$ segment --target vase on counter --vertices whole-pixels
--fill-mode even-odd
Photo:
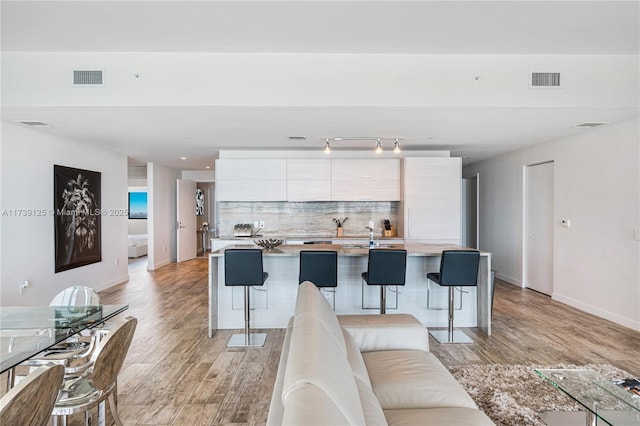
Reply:
[[[337,227],[337,236],[338,238],[342,238],[343,236],[343,227]]]

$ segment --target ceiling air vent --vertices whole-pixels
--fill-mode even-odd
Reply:
[[[607,122],[585,122],[574,126],[577,128],[591,128],[607,124],[610,124]]]
[[[304,136],[289,136],[288,139],[294,141],[302,141],[306,140],[306,137]]]
[[[531,72],[531,88],[537,88],[560,87],[560,73],[550,72]]]
[[[73,70],[73,84],[80,86],[99,86],[103,85],[103,70]]]

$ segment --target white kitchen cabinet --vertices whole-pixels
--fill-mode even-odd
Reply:
[[[218,159],[215,164],[215,178],[217,183],[220,180],[286,180],[287,163],[285,159]]]
[[[289,159],[287,161],[286,176],[287,180],[331,180],[331,161],[328,159]]]
[[[451,243],[460,244],[461,238],[461,179],[462,169],[460,158],[442,157],[414,157],[404,159],[404,208],[405,238],[415,242],[438,243]]]
[[[287,200],[293,202],[316,201],[331,201],[331,162],[327,159],[292,159],[287,161]]]
[[[234,159],[216,160],[216,183],[215,188],[217,201],[287,201],[286,160],[272,159],[263,160],[245,159],[240,160]]]
[[[336,201],[401,201],[400,168],[400,159],[333,159],[331,165],[331,200]]]

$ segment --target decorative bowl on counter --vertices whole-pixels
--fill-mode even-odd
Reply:
[[[265,239],[261,240],[254,240],[254,243],[263,248],[267,249],[271,249],[279,246],[283,244],[285,240],[279,239]]]

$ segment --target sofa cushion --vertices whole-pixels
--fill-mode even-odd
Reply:
[[[287,330],[286,330],[280,355],[280,358],[278,368],[278,373],[275,380],[270,406],[267,419],[267,426],[281,425],[283,416],[284,408],[282,401],[282,396],[284,377],[283,371],[285,371],[287,362],[293,324],[293,316],[289,321]]]
[[[437,408],[442,407],[459,407],[478,408],[473,400],[434,355],[428,352],[409,350],[399,350],[395,351],[383,351],[362,353],[374,391],[383,409]]]
[[[294,315],[295,318],[302,314],[310,314],[315,316],[324,325],[327,330],[333,337],[337,344],[346,350],[342,331],[336,315],[329,303],[316,286],[311,281],[305,281],[298,286],[298,290]]]
[[[361,352],[404,349],[411,349],[429,351],[429,342],[427,328],[413,316],[408,314],[389,314],[385,315],[338,315],[339,324],[351,333]]]
[[[283,386],[282,399],[286,416],[289,398],[296,393],[297,388],[311,384],[322,390],[335,404],[350,424],[364,424],[364,416],[355,379],[344,348],[344,338],[342,346],[337,343],[334,337],[316,316],[310,313],[299,313],[295,315]]]
[[[311,384],[303,384],[290,393],[282,421],[279,425],[304,426],[349,425],[350,423],[333,401],[323,390]]]
[[[371,384],[364,360],[360,351],[356,343],[351,335],[347,330],[343,330],[343,333],[346,347],[347,357],[356,379],[359,379],[363,382],[371,389]]]
[[[409,409],[391,410],[385,410],[384,413],[389,425],[394,426],[492,426],[494,424],[489,417],[479,410],[463,407],[458,407],[454,408]]]
[[[387,425],[387,421],[381,406],[376,396],[370,386],[358,378],[356,376],[356,382],[360,397],[360,398],[366,426],[378,426]]]

